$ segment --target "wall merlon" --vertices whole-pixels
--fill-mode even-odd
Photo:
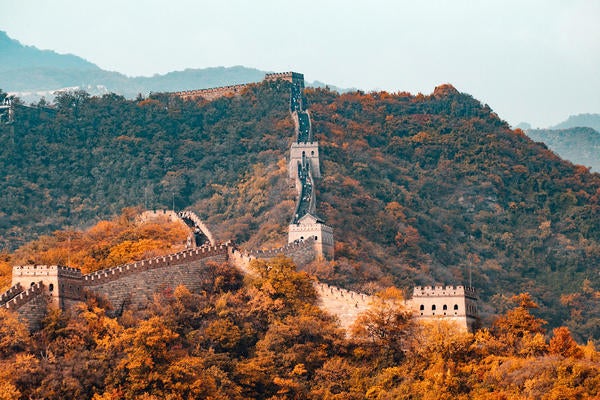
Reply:
[[[28,302],[32,299],[43,293],[44,286],[40,281],[31,286],[26,290],[21,292],[2,306],[10,310],[16,310]]]
[[[23,286],[19,283],[17,283],[9,288],[9,289],[0,295],[0,305],[4,304],[13,298],[20,293],[24,291]]]
[[[441,286],[418,286],[414,287],[413,292],[413,297],[448,296],[463,296],[476,297],[476,290],[473,288],[460,285],[456,286]]]

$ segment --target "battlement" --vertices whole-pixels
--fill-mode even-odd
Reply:
[[[2,306],[9,310],[15,310],[19,308],[23,305],[27,303],[32,299],[43,293],[45,287],[42,282],[37,282],[32,285],[26,290],[21,292],[3,305]]]
[[[200,98],[210,101],[214,100],[221,97],[228,96],[233,96],[241,94],[250,84],[239,84],[235,85],[232,85],[220,87],[194,90],[182,91],[172,93],[173,95],[178,96],[186,100],[196,100]]]
[[[279,256],[284,256],[292,259],[298,267],[305,265],[312,261],[316,258],[317,254],[315,247],[316,241],[312,237],[305,240],[294,241],[279,248],[264,250],[240,250],[232,248],[228,259],[237,267],[245,273],[253,273],[249,268],[250,262],[254,259],[270,259]]]
[[[164,218],[171,222],[179,220],[179,216],[174,211],[170,210],[162,209],[164,210],[148,210],[143,212],[138,216],[138,220],[143,223],[150,221],[159,219]]]
[[[212,257],[216,255],[224,255],[228,254],[228,249],[233,245],[229,242],[215,246],[204,246],[194,249],[187,250],[164,256],[156,257],[132,263],[122,265],[94,272],[83,276],[83,286],[94,286],[117,280],[125,276],[144,271],[190,262],[205,258]]]
[[[418,286],[414,287],[413,292],[413,298],[424,297],[450,297],[457,296],[461,297],[463,296],[472,298],[477,299],[476,289],[460,285],[458,286]]]
[[[68,278],[81,279],[81,273],[80,269],[63,266],[51,265],[52,266],[44,265],[28,265],[24,266],[13,266],[13,280],[16,277],[25,277],[29,278],[34,277],[43,277],[58,276]]]
[[[19,283],[17,283],[9,288],[9,289],[0,295],[0,305],[2,305],[6,303],[20,293],[24,291],[23,286]]]
[[[279,248],[272,249],[266,250],[250,250],[242,253],[250,257],[257,258],[271,258],[275,257],[279,255],[286,255],[296,250],[306,248],[312,247],[315,239],[311,237],[304,240],[298,240],[287,244]]]
[[[191,221],[194,226],[200,230],[202,234],[204,234],[212,246],[216,245],[216,240],[207,226],[193,211],[187,210],[186,211],[182,211],[178,213],[179,218],[181,218],[185,223],[186,219]]]

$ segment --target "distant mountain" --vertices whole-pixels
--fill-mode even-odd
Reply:
[[[570,116],[567,120],[552,127],[549,129],[565,129],[577,127],[587,127],[592,128],[598,132],[600,132],[600,114],[580,114],[578,115]]]
[[[77,56],[69,54],[59,54],[53,51],[47,50],[40,50],[32,46],[25,46],[16,40],[12,39],[4,32],[0,30],[0,70],[7,71],[26,68],[27,69],[41,68],[56,69],[66,69],[96,71],[101,70],[98,66]]]
[[[25,46],[10,37],[4,32],[0,31],[0,89],[15,94],[26,102],[36,101],[43,96],[48,100],[52,99],[54,91],[67,88],[84,90],[94,96],[112,92],[131,98],[140,93],[146,95],[152,92],[169,92],[214,87],[261,81],[267,71],[240,66],[197,69],[188,69],[150,77],[129,77],[117,72],[106,71],[91,62],[70,54],[59,54],[53,51],[38,49],[32,46]],[[323,87],[327,86],[332,89],[341,92],[347,91],[321,82],[316,82],[310,86]]]
[[[522,122],[517,125],[513,127],[516,129],[528,130],[532,128],[530,124],[526,122]]]
[[[533,129],[527,130],[527,134],[532,140],[545,143],[551,150],[558,154],[563,158],[580,165],[591,167],[594,172],[600,172],[600,133],[596,130],[589,127],[574,127],[567,129]]]
[[[580,165],[591,167],[593,172],[600,172],[600,114],[581,114],[570,116],[567,120],[547,129],[530,129],[524,122],[516,127],[526,130],[527,135],[533,140],[545,143],[549,148],[563,158]]]

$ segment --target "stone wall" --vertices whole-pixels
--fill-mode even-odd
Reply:
[[[315,260],[317,256],[315,248],[315,241],[312,237],[306,240],[293,242],[279,248],[267,250],[247,250],[231,249],[229,256],[230,262],[245,273],[251,273],[248,267],[250,262],[254,259],[271,259],[280,256],[290,257],[297,266],[303,266]]]
[[[283,72],[281,73],[270,73],[266,74],[264,80],[269,81],[284,80],[289,82],[300,87],[300,88],[304,88],[304,78],[303,74],[295,72]]]
[[[347,330],[352,326],[358,316],[368,310],[375,300],[373,296],[343,289],[323,283],[318,282],[314,282],[313,285],[319,297],[319,305],[330,314],[335,316],[339,319],[341,327]]]
[[[238,85],[233,85],[221,87],[186,91],[175,92],[172,94],[178,96],[186,100],[194,100],[203,99],[209,101],[211,101],[221,97],[228,96],[233,96],[241,94],[250,84],[240,84]]]
[[[35,330],[39,329],[41,322],[46,315],[48,307],[52,301],[45,285],[39,282],[28,287],[27,290],[21,292],[3,305],[2,306],[9,310],[17,312],[20,318],[27,323],[31,330]]]
[[[32,329],[37,329],[50,303],[54,306],[63,309],[68,309],[78,302],[84,301],[88,294],[100,295],[110,301],[117,312],[126,306],[131,305],[139,307],[152,300],[154,293],[162,289],[173,289],[179,285],[185,285],[192,290],[199,290],[204,279],[203,274],[207,261],[227,262],[230,243],[215,246],[207,246],[181,252],[162,257],[157,257],[111,268],[84,275],[78,269],[59,266],[14,266],[13,271],[13,287],[0,296],[1,306],[17,312],[26,319]]]
[[[186,210],[187,211],[182,211],[177,214],[183,220],[187,219],[193,222],[194,226],[198,228],[206,237],[212,246],[216,245],[216,241],[212,233],[206,224],[192,211]]]
[[[223,252],[215,252],[208,257],[199,259],[183,258],[172,261],[171,265],[163,263],[156,268],[139,269],[134,273],[122,275],[118,278],[113,280],[107,279],[96,280],[93,285],[87,285],[86,289],[109,300],[117,313],[126,307],[143,308],[153,299],[154,294],[162,290],[171,290],[180,285],[184,285],[194,292],[200,291],[207,261],[219,262],[219,263],[227,261],[227,251]]]

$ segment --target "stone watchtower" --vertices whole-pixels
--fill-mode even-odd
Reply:
[[[413,298],[407,302],[414,313],[417,319],[426,320],[449,320],[457,323],[466,330],[472,332],[477,324],[478,318],[477,302],[478,300],[476,292],[474,288],[462,286],[416,286],[413,290]]]
[[[13,286],[19,284],[25,290],[41,282],[45,291],[50,297],[51,303],[60,308],[64,309],[69,307],[83,298],[82,289],[82,275],[80,269],[54,265],[50,266],[44,265],[28,265],[26,266],[17,266],[13,267],[12,282]]]
[[[315,251],[326,259],[331,260],[334,258],[334,243],[333,228],[326,225],[317,217],[309,213],[307,213],[289,226],[288,242],[292,243],[292,242],[305,240],[311,238],[315,239]]]
[[[302,165],[307,161],[310,165],[311,173],[314,178],[321,178],[319,158],[319,149],[318,142],[313,141],[311,142],[294,142],[291,147],[290,152],[290,159],[288,169],[290,179],[295,179],[298,174],[298,165]]]

